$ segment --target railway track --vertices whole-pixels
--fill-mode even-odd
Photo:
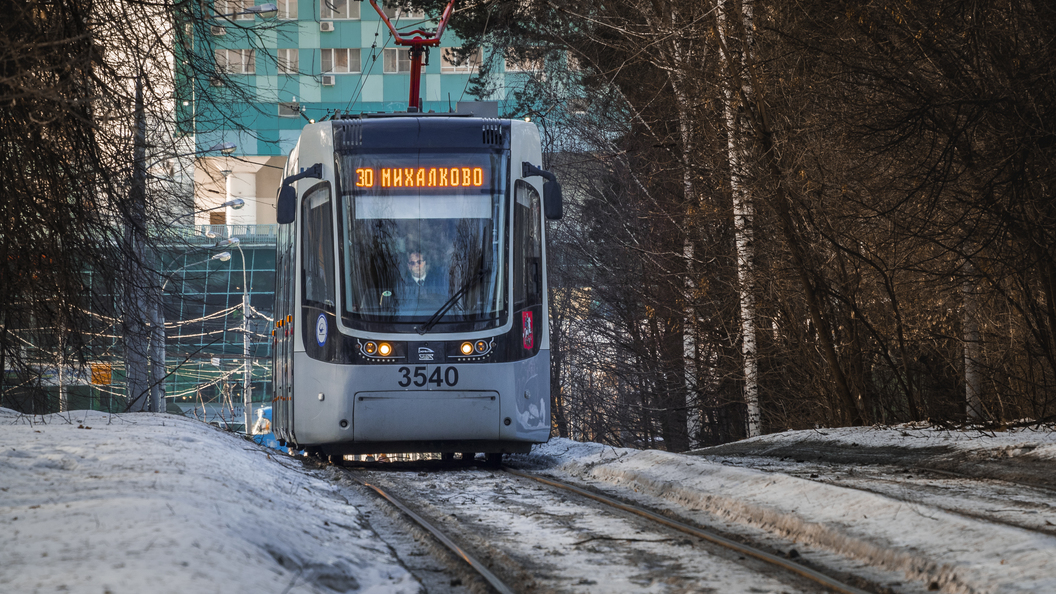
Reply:
[[[982,479],[956,473],[919,467],[913,474],[903,479],[871,476],[866,484],[856,484],[850,480],[814,478],[809,479],[880,495],[914,505],[928,501],[930,506],[965,517],[1016,528],[1050,536],[1056,536],[1056,509],[1047,503],[1042,503],[1042,498],[1030,497],[1030,491],[1051,491],[1047,488],[997,479]],[[992,482],[993,495],[984,499],[977,496],[972,498],[959,496],[957,481]],[[939,475],[938,480],[927,475]]]
[[[480,581],[496,592],[688,591],[716,591],[835,592],[860,594],[877,589],[861,583],[867,590],[788,558],[667,517],[652,511],[551,478],[507,468],[493,472],[476,470],[440,471],[430,467],[427,472],[348,469],[349,477],[399,510],[449,550],[452,555],[481,576]]]
[[[1017,528],[1056,537],[1056,508],[1052,504],[1052,495],[1056,489],[1031,481],[1019,481],[1006,478],[983,476],[936,468],[920,463],[898,465],[890,464],[853,465],[826,461],[798,462],[794,468],[777,459],[753,458],[741,458],[737,465],[767,472],[776,472],[810,480],[880,495],[912,505],[923,504],[965,517]]]

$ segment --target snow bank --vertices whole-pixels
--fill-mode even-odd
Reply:
[[[740,446],[757,444],[763,449],[788,444],[823,441],[833,445],[843,445],[861,447],[920,449],[940,447],[969,452],[976,452],[990,458],[999,457],[1011,458],[1028,454],[1041,458],[1056,460],[1056,433],[1050,428],[1017,428],[999,431],[981,430],[953,430],[921,424],[909,423],[890,427],[872,427],[862,428],[852,427],[802,431],[789,431],[747,439],[736,443]]]
[[[149,592],[418,592],[422,589],[370,528],[349,491],[331,483],[323,472],[306,472],[298,462],[207,425],[181,417],[149,414],[109,415],[90,411],[30,418],[0,408],[0,592],[109,592],[113,594]],[[720,465],[697,456],[627,449],[555,439],[526,456],[510,457],[518,465],[635,492],[688,517],[710,516],[892,570],[925,583],[937,582],[944,592],[1056,592],[1056,574],[1049,561],[1056,556],[1056,538],[997,523],[975,520],[937,509],[932,500],[912,502],[782,474]],[[978,453],[978,460],[1029,459],[1045,464],[1056,457],[1055,434],[1023,430],[990,434],[904,427],[789,432],[743,441],[764,450],[803,440],[879,447],[930,448],[940,445]]]
[[[418,592],[420,588],[336,487],[299,469],[300,464],[203,423],[171,415],[144,414],[114,415],[86,411],[30,418],[0,408],[0,564],[0,592],[109,592],[113,594],[151,592]]]
[[[664,500],[690,512],[706,512],[727,521],[744,524],[785,536],[790,541],[810,544],[873,565],[900,572],[909,579],[938,584],[944,592],[1056,592],[1056,578],[1050,564],[1056,549],[1056,538],[1016,528],[971,519],[929,507],[925,502],[915,505],[879,495],[785,475],[716,464],[700,458],[657,451],[635,451],[556,439],[532,452],[532,457],[557,463],[551,471],[600,482]],[[1012,435],[986,441],[919,430],[909,438],[899,430],[867,431],[870,445],[892,446],[892,441],[946,439],[961,446],[1000,452],[1010,448],[1036,452],[1054,439],[1051,433],[1038,434],[1034,440]],[[818,432],[790,432],[755,439],[761,448],[788,439],[818,440]],[[830,437],[863,444],[862,430],[825,430]]]

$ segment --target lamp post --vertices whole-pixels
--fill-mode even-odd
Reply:
[[[151,176],[155,179],[163,179],[176,183],[177,170],[180,174],[181,184],[188,167],[182,160],[188,157],[196,157],[210,153],[218,153],[225,157],[232,155],[239,148],[236,144],[229,142],[220,142],[208,148],[185,153],[171,153],[156,159],[144,168],[148,172],[158,165],[164,163],[168,164],[173,160],[177,163],[162,176]],[[163,228],[158,231],[163,232],[175,225],[177,221],[200,212],[195,210],[192,196],[189,212],[176,216]],[[232,206],[237,209],[242,205],[233,206],[234,202],[229,202],[224,205],[204,210],[212,210],[226,206]]]
[[[164,398],[163,382],[167,375],[164,321],[164,288],[168,281],[161,282],[162,273],[159,256],[154,299],[154,306],[150,312],[151,326],[149,339],[150,347],[150,365],[149,400],[146,404],[146,410],[153,412],[163,412]],[[237,210],[244,205],[243,199],[235,199],[214,207],[178,216],[169,224],[169,228],[177,221],[200,212],[230,207]],[[221,143],[201,152],[221,151],[229,154],[237,148],[233,143]],[[223,247],[229,243],[225,240],[210,247]]]
[[[165,288],[174,275],[192,266],[209,263],[214,260],[225,262],[229,261],[232,256],[229,252],[225,251],[214,255],[207,259],[187,264],[167,275],[160,287],[158,303],[155,313],[151,339],[152,347],[152,372],[151,399],[150,408],[151,412],[165,412],[164,387],[164,381],[167,375],[166,360],[167,354],[165,328],[165,318],[163,298]],[[222,247],[225,242],[219,242],[215,247]]]
[[[238,147],[234,143],[224,142],[225,143],[220,143],[208,149],[208,152],[217,151],[226,156],[233,154]]]
[[[151,348],[151,375],[149,411],[154,412],[163,412],[164,400],[164,380],[167,375],[166,362],[166,339],[164,327],[164,291],[169,279],[166,279],[163,283],[159,283],[151,322],[152,324],[150,340]],[[244,205],[244,201],[239,198],[209,209],[204,209],[200,212],[230,207],[237,210]],[[230,253],[224,252],[213,257],[225,262],[231,258]],[[214,248],[224,247],[232,242],[227,239],[210,246]],[[173,222],[185,217],[193,215],[200,211],[195,211],[176,218]],[[159,280],[162,273],[160,265],[158,270]],[[182,269],[170,273],[169,277]],[[225,254],[226,258],[216,257]]]
[[[244,365],[243,370],[243,397],[244,419],[246,435],[250,435],[252,430],[251,426],[252,412],[251,408],[252,370],[252,363],[250,349],[250,326],[251,308],[248,287],[248,276],[245,256],[237,237],[233,237],[228,240],[238,250],[242,259],[243,275],[243,298],[242,302],[243,318],[242,324]]]
[[[169,225],[170,228],[178,221],[185,218],[210,211],[222,209],[230,207],[234,210],[238,210],[244,207],[245,203],[244,199],[240,198],[236,198],[225,202],[217,206],[203,209],[197,209],[191,212],[175,217]],[[213,235],[209,235],[209,237],[214,237]]]

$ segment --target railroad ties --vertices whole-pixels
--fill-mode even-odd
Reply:
[[[516,554],[492,554],[489,547],[501,547],[502,543],[494,544],[490,535],[467,535],[464,531],[481,525],[474,522],[453,521],[455,510],[440,500],[403,501],[394,491],[404,491],[412,499],[423,492],[431,492],[430,488],[422,489],[422,484],[437,480],[443,481],[444,472],[436,473],[437,466],[429,465],[414,475],[414,485],[402,484],[404,473],[389,473],[357,470],[348,471],[354,480],[369,489],[431,535],[497,592],[517,592],[525,589],[524,577],[499,577],[532,574],[532,568],[522,566],[504,567],[502,559],[514,566]],[[693,537],[689,539],[663,538],[668,544],[673,543],[687,549],[681,553],[690,559],[710,557],[693,547],[704,546],[700,541],[732,551],[732,558],[752,557],[758,567],[770,566],[770,578],[799,584],[800,591],[813,591],[819,586],[827,590],[847,594],[866,594],[866,591],[798,562],[722,536],[714,532],[666,517],[656,512],[554,479],[502,466],[502,473],[483,471],[479,474],[500,480],[503,475],[533,481],[560,498],[579,500],[583,498],[614,511],[617,516],[625,517],[630,514],[655,526],[655,533],[668,534],[674,530]],[[519,481],[513,487],[505,486],[499,490],[520,488],[527,484]],[[598,539],[616,540],[599,535]],[[780,578],[781,574],[789,574],[789,578]]]

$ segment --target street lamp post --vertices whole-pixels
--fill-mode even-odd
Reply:
[[[243,344],[243,400],[245,431],[248,436],[252,431],[251,425],[252,413],[251,407],[252,373],[252,364],[250,348],[250,327],[251,307],[248,286],[248,276],[245,256],[237,237],[233,237],[228,240],[238,249],[242,260],[243,274],[243,297],[242,302],[243,318],[242,322]]]
[[[234,210],[238,210],[244,207],[245,203],[245,200],[241,198],[235,198],[214,207],[203,209],[198,209],[186,214],[180,215],[174,218],[167,228],[171,228],[179,220],[207,212],[226,208],[230,207]],[[213,237],[213,235],[208,235],[209,237]]]
[[[149,387],[150,396],[147,409],[152,412],[164,412],[164,380],[167,375],[164,321],[164,288],[169,280],[161,281],[162,274],[159,256],[159,263],[156,282],[155,306],[150,313],[151,317],[150,346],[151,356],[150,371],[151,375]],[[244,201],[240,199],[235,199],[215,207],[204,209],[201,212],[230,207],[237,210],[244,205]],[[234,151],[235,145],[227,143],[209,148],[208,151]],[[196,211],[174,218],[173,223],[188,216],[192,216],[200,211]],[[223,247],[228,244],[228,239],[218,243],[211,247]]]
[[[150,336],[151,362],[150,368],[151,374],[149,412],[164,412],[164,380],[167,376],[166,361],[166,339],[164,325],[164,289],[169,279],[161,281],[163,273],[159,264],[157,275],[157,290],[155,296],[155,306],[151,312],[151,322],[152,326]],[[203,211],[213,210],[230,206],[235,209],[241,208],[244,203],[240,198]],[[231,242],[224,240],[210,247],[223,247]],[[177,217],[173,222],[197,213],[193,212]],[[216,150],[220,145],[208,150]],[[231,254],[227,254],[228,260]]]
[[[167,275],[164,281],[160,286],[160,294],[156,310],[151,339],[152,345],[152,369],[151,402],[150,411],[155,412],[165,412],[164,383],[167,374],[166,361],[167,353],[165,329],[165,316],[163,302],[164,291],[173,276],[189,267],[202,264],[207,264],[214,260],[225,262],[229,261],[231,257],[230,252],[224,251],[207,259],[187,264]]]

